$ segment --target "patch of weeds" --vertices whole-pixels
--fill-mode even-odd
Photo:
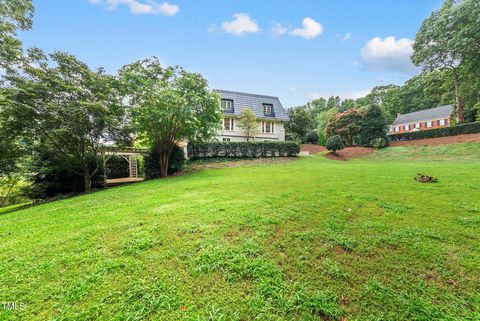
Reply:
[[[477,213],[480,214],[480,208],[479,206],[475,206],[468,204],[467,204],[464,203],[459,205],[461,208],[470,213],[477,214]]]
[[[182,300],[178,294],[175,286],[176,282],[167,282],[157,278],[152,278],[145,280],[136,280],[126,288],[123,295],[119,313],[115,319],[134,320],[156,319],[152,316],[161,316],[180,309]]]
[[[341,271],[339,264],[336,261],[326,258],[323,263],[324,272],[333,278],[338,279],[344,278],[347,274]]]
[[[445,237],[442,235],[436,232],[424,229],[413,227],[407,227],[409,228],[402,229],[392,235],[402,241],[410,243],[413,241],[434,240],[441,241],[445,241]]]
[[[310,231],[298,233],[294,236],[300,240],[305,242],[306,241],[313,241],[317,239],[322,236],[321,235],[320,232],[315,230],[312,230]]]
[[[401,290],[394,289],[385,285],[374,279],[367,282],[364,287],[364,296],[370,298],[368,305],[382,307],[383,312],[376,314],[365,315],[367,319],[384,319],[407,320],[413,319],[420,320],[435,320],[444,319],[445,314],[440,305],[436,305],[435,302],[425,295],[427,289],[422,285],[415,284],[411,286],[412,290],[411,293]]]
[[[472,218],[461,218],[457,219],[457,223],[462,226],[472,228],[480,228],[480,217],[476,217]]]
[[[397,215],[401,215],[406,213],[407,211],[411,209],[411,207],[396,203],[390,203],[392,202],[387,203],[383,202],[379,204],[381,208],[383,208],[385,214]]]
[[[339,246],[345,250],[348,251],[353,251],[357,245],[357,241],[354,239],[348,236],[343,235],[338,233],[329,233],[328,237],[333,244]]]
[[[180,234],[197,234],[202,232],[202,229],[200,224],[187,224],[189,225],[184,225],[178,228]]]
[[[149,233],[142,231],[136,233],[129,237],[123,242],[122,246],[124,254],[135,255],[140,254],[141,252],[154,246],[155,245],[155,241]]]
[[[95,272],[80,280],[76,282],[64,290],[63,291],[62,297],[66,302],[71,303],[77,302],[90,292],[102,278],[102,274]]]
[[[263,252],[261,244],[258,243],[255,239],[249,238],[248,237],[241,245],[241,251],[250,257],[258,257]]]

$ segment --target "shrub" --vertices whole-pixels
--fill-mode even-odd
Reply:
[[[57,159],[54,154],[39,148],[30,165],[33,174],[30,178],[30,185],[24,189],[25,195],[32,199],[40,199],[52,197],[58,195],[64,195],[77,193],[81,193],[84,189],[84,184],[83,177],[75,173],[70,164],[72,162],[67,159]],[[105,180],[103,168],[102,166],[92,178],[92,188],[100,188],[104,187]],[[95,160],[93,157],[90,161],[91,169],[95,168]]]
[[[197,159],[216,158],[251,158],[296,156],[300,151],[300,145],[295,142],[278,142],[269,141],[265,142],[214,142],[191,144],[188,145],[188,154],[191,160]]]
[[[146,179],[152,179],[161,177],[160,162],[160,158],[155,148],[150,150],[149,154],[144,157],[144,175]],[[185,163],[185,157],[183,149],[179,146],[175,146],[169,158],[168,173],[170,175],[179,171],[182,169]]]
[[[383,148],[388,146],[388,141],[386,138],[378,137],[371,140],[368,146],[371,147],[378,149]]]
[[[428,130],[389,135],[388,138],[391,141],[402,141],[422,139],[440,137],[454,136],[458,135],[480,133],[480,122],[475,122],[449,127],[439,128]]]
[[[319,139],[319,135],[318,135],[317,131],[313,130],[309,132],[306,137],[306,142],[309,143],[314,144],[318,144]]]
[[[343,149],[345,146],[342,139],[339,135],[335,135],[330,137],[329,137],[326,143],[326,148],[334,153],[336,153],[336,151]]]
[[[359,135],[362,128],[363,122],[363,117],[365,113],[365,109],[361,108],[362,109],[349,109],[344,112],[336,114],[329,120],[325,129],[326,136],[329,137],[336,135],[338,135],[342,138],[344,143],[349,146],[353,145],[357,136]]]

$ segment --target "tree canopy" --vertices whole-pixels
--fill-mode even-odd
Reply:
[[[16,62],[21,56],[22,51],[21,46],[21,42],[17,37],[17,30],[26,30],[31,28],[34,8],[31,0],[0,0],[0,67],[4,69],[10,68],[12,63]]]
[[[205,141],[214,136],[219,128],[222,113],[220,107],[220,99],[217,93],[210,92],[207,80],[197,73],[189,73],[179,67],[171,67],[163,68],[158,59],[153,58],[135,62],[125,66],[119,71],[119,78],[124,89],[126,101],[131,108],[133,124],[140,139],[144,139],[147,143],[155,147],[160,157],[161,177],[167,177],[169,158],[174,146],[182,141],[197,142]]]
[[[6,77],[10,86],[5,90],[6,98],[2,111],[3,125],[11,132],[32,140],[31,144],[48,145],[58,158],[68,158],[74,172],[84,177],[85,192],[91,191],[91,178],[98,172],[101,164],[97,157],[101,145],[110,142],[124,143],[129,140],[125,109],[118,91],[114,77],[106,75],[103,70],[91,71],[88,66],[71,55],[61,52],[46,55],[39,50],[31,50],[27,61],[23,64],[21,73],[10,72]],[[95,167],[91,167],[91,161],[95,159]]]

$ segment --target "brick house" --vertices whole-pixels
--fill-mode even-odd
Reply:
[[[452,115],[454,109],[452,105],[448,105],[440,107],[404,114],[399,114],[389,129],[389,134],[394,134],[438,128],[450,126]]]
[[[259,141],[285,141],[285,132],[284,125],[289,119],[285,110],[278,97],[230,91],[222,90],[213,90],[221,95],[221,106],[223,111],[222,128],[218,133],[216,138],[218,141],[233,142],[246,141],[247,139],[243,131],[238,125],[238,119],[243,109],[250,108],[257,118],[257,133],[252,140]]]

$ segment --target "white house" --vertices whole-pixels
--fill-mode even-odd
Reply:
[[[285,141],[285,132],[284,125],[289,119],[285,110],[278,97],[269,96],[222,90],[213,90],[221,95],[221,105],[224,115],[222,121],[222,129],[217,136],[217,140],[226,142],[230,141],[235,142],[242,141],[246,141],[246,137],[242,129],[238,124],[238,119],[243,109],[251,109],[256,116],[258,121],[258,130],[254,140],[257,141]]]

